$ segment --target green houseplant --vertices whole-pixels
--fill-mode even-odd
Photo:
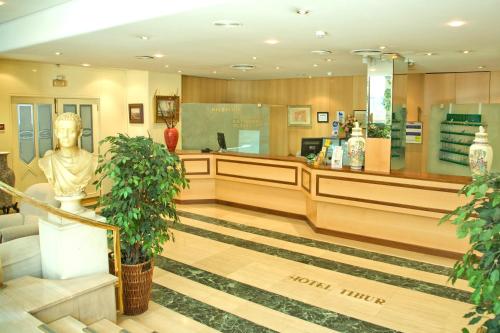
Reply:
[[[125,314],[138,314],[147,310],[148,303],[152,280],[153,262],[153,256],[161,254],[163,244],[173,237],[164,218],[170,220],[175,223],[179,221],[175,206],[174,199],[179,192],[188,185],[183,166],[178,156],[168,152],[165,146],[143,136],[135,137],[120,134],[116,136],[110,136],[101,141],[101,145],[106,144],[107,149],[104,154],[99,157],[99,165],[96,171],[99,179],[95,182],[97,189],[101,189],[107,180],[111,182],[111,190],[100,198],[102,213],[107,219],[108,224],[120,226],[123,289]]]
[[[463,278],[467,279],[469,286],[475,290],[471,296],[471,301],[475,306],[474,310],[464,315],[465,318],[470,318],[469,324],[473,325],[485,319],[483,326],[487,328],[487,332],[500,332],[500,197],[500,173],[493,173],[475,177],[472,183],[464,187],[459,193],[464,194],[471,199],[466,205],[457,208],[451,213],[446,215],[441,219],[440,224],[449,221],[457,226],[457,238],[469,237],[470,248],[454,266],[450,279],[453,283],[458,279]],[[462,332],[470,332],[465,327]]]

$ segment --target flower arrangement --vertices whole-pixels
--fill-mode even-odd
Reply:
[[[354,126],[355,122],[357,122],[356,118],[352,115],[348,115],[346,121],[340,125],[344,132],[346,136],[346,137],[350,137],[351,133],[352,133],[352,129]]]

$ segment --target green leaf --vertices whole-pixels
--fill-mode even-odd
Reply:
[[[468,324],[471,325],[477,324],[482,318],[481,316],[478,316],[470,320]]]
[[[497,268],[497,270],[495,270],[491,273],[490,278],[490,280],[493,286],[494,285],[499,281],[500,276],[500,272]]]
[[[462,328],[462,333],[470,333],[468,329],[466,328]]]

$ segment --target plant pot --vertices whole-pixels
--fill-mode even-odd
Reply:
[[[175,128],[166,128],[164,131],[164,137],[165,143],[170,153],[171,152],[175,152],[176,146],[178,141],[179,133],[177,129]]]
[[[126,315],[137,315],[147,311],[150,298],[154,265],[153,258],[149,261],[135,265],[127,265],[122,263],[122,279],[123,291],[124,313]],[[109,265],[110,273],[114,275],[114,267],[112,259],[110,257]]]
[[[391,138],[366,138],[365,165],[365,171],[381,173],[390,173],[391,147]]]

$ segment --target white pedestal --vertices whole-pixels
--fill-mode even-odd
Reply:
[[[91,274],[109,272],[108,263],[108,252],[106,230],[67,221],[53,216],[49,216],[49,221],[39,219],[39,227],[42,270],[43,278],[50,279],[65,279],[79,277]],[[101,216],[96,216],[95,212],[88,209],[77,215],[79,215],[100,221],[105,223],[105,218]]]

